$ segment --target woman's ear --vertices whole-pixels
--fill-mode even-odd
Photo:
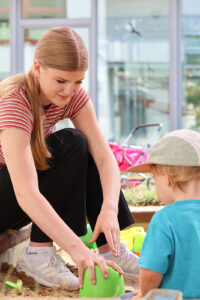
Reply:
[[[36,59],[33,64],[33,70],[34,74],[38,79],[40,75],[40,73],[41,66],[40,61],[39,63]]]

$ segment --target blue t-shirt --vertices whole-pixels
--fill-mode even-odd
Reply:
[[[185,200],[175,202],[165,207],[154,215],[149,226],[146,237],[144,241],[139,262],[140,268],[144,268],[163,274],[163,279],[160,285],[160,288],[176,289],[182,291],[184,298],[189,299],[200,298],[200,200]]]

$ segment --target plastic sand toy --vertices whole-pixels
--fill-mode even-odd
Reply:
[[[143,227],[131,227],[131,228],[124,230],[120,231],[120,241],[125,243],[128,249],[134,252],[139,254],[141,250],[146,234]]]
[[[127,248],[132,251],[133,249],[133,228],[131,228],[124,230],[120,231],[120,241],[125,243]]]
[[[22,291],[23,285],[22,280],[19,279],[15,282],[17,283],[14,283],[10,281],[6,281],[5,284],[8,288],[14,290],[12,289],[16,289],[18,295],[24,294],[23,293],[23,289]]]
[[[93,233],[91,228],[90,224],[87,224],[87,231],[86,235],[80,237],[80,238],[87,247],[94,250],[98,248],[97,247],[96,242],[95,242],[91,244],[89,242],[91,239]]]
[[[89,273],[88,268],[85,270],[83,284],[83,288],[80,289],[79,293],[79,297],[82,298],[95,298],[114,297],[118,297],[123,294],[125,293],[124,283],[124,279],[122,275],[110,267],[107,266],[108,272],[108,278],[104,278],[101,270],[99,266],[100,265],[95,265],[96,284],[94,286],[91,282]]]
[[[143,299],[146,300],[153,300],[151,299],[158,300],[183,300],[183,296],[182,292],[178,290],[164,289],[153,289],[147,293]]]
[[[137,253],[141,251],[142,245],[144,241],[146,234],[146,232],[145,232],[143,227],[133,227],[133,252]]]

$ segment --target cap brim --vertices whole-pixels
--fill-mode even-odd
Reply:
[[[151,163],[143,163],[145,164],[141,164],[134,166],[133,166],[127,169],[128,172],[141,173],[149,173],[150,171],[150,169]]]

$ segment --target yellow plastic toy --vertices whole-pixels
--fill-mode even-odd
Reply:
[[[133,252],[140,252],[146,235],[146,232],[145,232],[143,227],[133,227]]]
[[[127,248],[132,251],[133,247],[133,228],[131,228],[124,230],[120,231],[120,241],[125,243]]]
[[[146,235],[146,232],[145,232],[143,227],[131,227],[131,228],[124,230],[120,231],[120,241],[125,243],[128,249],[134,252],[140,252]]]

